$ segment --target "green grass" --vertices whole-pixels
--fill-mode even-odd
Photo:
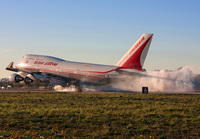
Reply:
[[[74,93],[30,93],[0,93],[0,138],[4,138],[8,137],[15,138],[75,138],[131,138],[196,138],[200,137],[200,95],[170,95],[162,94],[164,95],[153,94],[145,95],[141,94],[115,93],[106,93],[100,94],[84,93],[80,94]]]

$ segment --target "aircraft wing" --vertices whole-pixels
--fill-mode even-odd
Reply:
[[[75,81],[73,82],[78,81],[70,78],[69,78],[57,75],[51,73],[41,72],[31,72],[29,71],[16,68],[13,67],[14,63],[15,62],[11,62],[7,67],[6,70],[8,70],[16,72],[22,72],[27,74],[30,75],[36,79],[43,80],[43,81],[45,80],[50,81],[51,84],[65,86],[67,85],[67,82]]]
[[[7,70],[18,72],[19,70],[20,69],[14,68],[13,69],[14,62],[12,62],[6,67],[6,71]]]
[[[14,63],[15,62],[11,62],[6,68],[6,70],[8,70],[12,71],[17,72],[21,71],[25,73],[32,74],[32,72],[20,69],[15,68],[13,67]]]

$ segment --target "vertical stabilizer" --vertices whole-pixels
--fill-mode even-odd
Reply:
[[[142,69],[147,53],[149,49],[150,45],[153,35],[154,34],[143,34],[137,41],[129,50],[121,59],[117,64],[120,68],[129,69],[134,69],[138,70],[143,71]]]

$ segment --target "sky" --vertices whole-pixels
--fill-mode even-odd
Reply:
[[[186,65],[190,65],[200,67],[200,7],[200,0],[169,0],[165,1],[157,0],[124,0],[59,0],[12,0],[6,1],[0,0],[0,78],[7,77],[13,72],[4,70],[11,61],[16,63],[24,54],[35,54],[55,56],[66,60],[111,65],[116,64],[121,58],[138,39],[144,33],[153,33],[154,35],[146,60],[144,66],[145,70],[168,69],[172,70]]]

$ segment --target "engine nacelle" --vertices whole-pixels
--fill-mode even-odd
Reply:
[[[12,73],[9,77],[9,81],[12,83],[18,83],[24,80],[25,79],[21,76],[15,73],[13,75]]]
[[[29,77],[25,77],[24,80],[25,83],[28,84],[32,83],[34,81]]]
[[[30,74],[29,74],[24,78],[24,82],[27,84],[28,84],[32,83],[35,78]]]

